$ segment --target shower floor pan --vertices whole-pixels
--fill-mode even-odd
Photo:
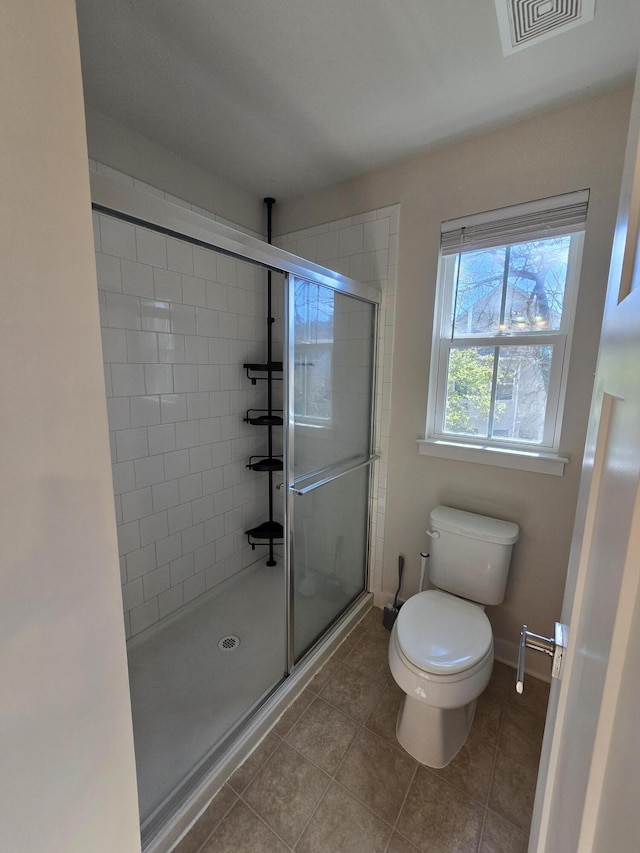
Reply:
[[[269,568],[260,561],[187,606],[160,626],[152,628],[130,641],[128,655],[140,811],[143,824],[167,799],[200,761],[256,703],[282,679],[285,667],[284,563]]]

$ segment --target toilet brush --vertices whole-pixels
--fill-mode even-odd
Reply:
[[[385,605],[383,611],[383,624],[386,629],[391,631],[398,614],[401,605],[398,604],[398,596],[400,592],[404,567],[404,557],[399,554],[398,561],[398,587],[392,604]]]

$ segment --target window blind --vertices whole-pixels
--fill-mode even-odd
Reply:
[[[583,230],[587,214],[589,190],[576,192],[502,209],[442,222],[441,228],[441,254],[446,255],[456,254],[462,251],[472,251],[494,246],[511,244],[526,240],[540,239]]]

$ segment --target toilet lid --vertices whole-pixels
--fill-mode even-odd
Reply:
[[[480,661],[488,653],[492,643],[492,633],[489,621],[482,608],[472,603],[437,590],[429,590],[415,595],[408,599],[402,607],[396,623],[397,637],[402,652],[415,665],[428,672],[441,675],[454,674],[469,668]]]

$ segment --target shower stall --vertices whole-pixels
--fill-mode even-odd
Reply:
[[[147,850],[164,850],[262,735],[369,602],[367,575],[373,446],[374,369],[378,292],[178,205],[102,175],[92,174],[96,251],[107,396],[143,843]]]

